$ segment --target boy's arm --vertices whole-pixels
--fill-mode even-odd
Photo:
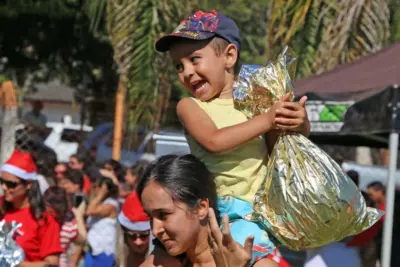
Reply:
[[[275,112],[268,112],[255,117],[245,122],[235,125],[218,129],[210,117],[190,98],[184,98],[177,104],[177,113],[184,126],[191,136],[202,146],[211,153],[219,153],[231,150],[271,130],[274,126]]]

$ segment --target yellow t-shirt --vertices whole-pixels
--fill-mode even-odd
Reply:
[[[189,135],[185,135],[193,155],[200,159],[215,176],[218,196],[233,196],[252,203],[255,194],[265,178],[266,172],[266,167],[265,162],[267,154],[267,149],[264,141],[261,136],[254,139],[247,143],[242,145],[234,150],[218,154],[211,154],[206,150],[193,138]],[[209,116],[213,121],[218,129],[235,125],[247,121],[246,116],[242,113],[234,108],[233,99],[215,99],[209,102],[205,102],[192,98]]]

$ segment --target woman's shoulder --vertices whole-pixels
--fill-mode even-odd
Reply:
[[[140,265],[140,267],[156,267],[154,266],[161,267],[185,267],[185,265],[178,259],[169,255],[166,251],[159,247],[155,247],[153,253],[146,258],[145,262]]]

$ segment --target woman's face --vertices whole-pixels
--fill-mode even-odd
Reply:
[[[144,209],[151,219],[153,235],[161,241],[169,254],[173,256],[179,255],[195,247],[200,230],[200,219],[197,211],[189,209],[187,205],[181,202],[174,201],[169,193],[166,189],[156,182],[150,182],[145,188],[142,193],[142,200]]]
[[[135,184],[137,179],[136,175],[133,174],[131,169],[127,169],[126,171],[125,178],[125,182],[130,185],[134,185]]]
[[[59,186],[62,188],[68,193],[71,194],[80,192],[80,186],[76,184],[75,184],[70,180],[66,178],[62,178],[59,184]]]
[[[132,231],[125,229],[124,230],[124,238],[126,243],[131,251],[135,253],[141,254],[145,254],[147,253],[149,248],[150,234],[150,230],[146,231]]]
[[[7,172],[2,172],[1,179],[2,189],[4,193],[4,198],[7,202],[14,203],[22,201],[26,198],[27,198],[27,193],[31,185],[31,183],[23,183],[23,181],[15,176]]]
[[[107,163],[104,164],[104,169],[108,170],[109,171],[114,172],[113,166],[111,164]]]

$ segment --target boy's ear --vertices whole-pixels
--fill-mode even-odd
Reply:
[[[229,69],[233,69],[238,59],[238,50],[236,46],[232,44],[230,44],[226,47],[225,51],[226,63],[226,68]]]

